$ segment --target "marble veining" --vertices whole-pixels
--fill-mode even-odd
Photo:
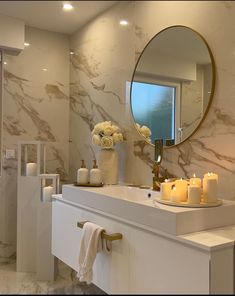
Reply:
[[[75,84],[71,85],[71,89],[70,102],[71,110],[83,119],[89,127],[90,131],[92,131],[96,122],[95,120],[97,115],[98,116],[100,117],[100,121],[110,120],[116,124],[116,120],[106,111],[104,107],[99,104],[95,103],[92,99],[91,95],[84,89],[83,89],[81,85],[77,83],[75,86]]]
[[[90,57],[78,51],[76,51],[74,55],[72,55],[71,61],[74,68],[81,71],[82,72],[90,78],[94,78],[98,76],[99,76],[98,68],[99,64],[99,62],[96,62],[92,56]]]
[[[99,86],[95,84],[95,83],[91,81],[91,83],[94,88],[95,89],[99,91],[101,91],[106,94],[110,94],[117,98],[119,103],[124,104],[126,103],[124,101],[123,103],[119,95],[115,93],[112,91],[105,90],[105,83]]]
[[[170,4],[163,1],[135,1],[131,3],[120,2],[110,10],[98,17],[71,37],[71,47],[83,60],[80,68],[72,57],[71,64],[71,107],[73,114],[70,125],[72,145],[70,150],[71,158],[70,162],[73,173],[80,162],[74,155],[79,150],[80,157],[88,160],[93,156],[91,150],[86,148],[91,145],[90,132],[94,124],[101,120],[113,120],[126,130],[126,136],[127,144],[122,146],[126,156],[125,181],[130,180],[135,183],[150,184],[152,175],[153,155],[154,147],[145,145],[133,126],[133,122],[127,114],[130,110],[129,106],[121,105],[115,96],[111,96],[106,100],[103,90],[114,91],[120,98],[122,103],[126,90],[126,82],[131,80],[135,64],[141,52],[152,37],[165,28],[176,24],[180,24],[190,27],[200,33],[207,40],[215,59],[217,74],[216,84],[214,97],[207,116],[196,132],[186,141],[178,146],[165,149],[162,164],[162,170],[172,176],[190,178],[194,173],[202,177],[205,172],[210,171],[217,172],[220,176],[219,194],[225,198],[230,199],[234,198],[233,184],[234,180],[235,163],[233,147],[235,142],[234,133],[234,89],[233,83],[234,75],[231,59],[234,54],[230,51],[233,47],[234,39],[231,27],[232,17],[231,10],[235,9],[235,4],[231,1],[222,1],[215,3],[208,1],[199,2],[195,1],[188,1],[182,6],[181,0]],[[187,131],[191,125],[197,125],[199,116],[192,117],[188,111],[187,117],[182,122]],[[124,11],[130,23],[126,28],[121,28],[116,21]],[[201,93],[192,98],[192,104],[199,110],[201,106]],[[198,84],[185,85],[184,91],[189,95],[192,90],[198,89]],[[109,42],[105,42],[104,35],[116,36],[115,41],[111,38]],[[214,22],[222,24],[220,30],[212,29]],[[84,143],[79,142],[76,138],[78,132]],[[96,105],[103,107],[101,115],[97,109]],[[104,27],[104,22],[113,24],[108,28]],[[76,88],[83,92],[74,96]],[[227,40],[226,44],[220,41],[221,36]],[[91,100],[96,104],[94,109]],[[90,36],[87,43],[86,36]],[[126,96],[126,102],[130,99]],[[186,103],[185,108],[189,108]],[[102,32],[98,30],[102,28]]]
[[[9,72],[6,72],[6,76],[4,88],[7,93],[11,96],[19,110],[18,112],[25,112],[31,119],[38,131],[38,136],[35,137],[36,140],[48,141],[52,141],[52,142],[56,141],[56,139],[54,135],[48,122],[40,118],[40,114],[39,113],[32,105],[30,101],[25,97],[25,93],[22,81],[25,81],[25,79],[22,79],[14,75],[9,75]],[[10,82],[12,82],[19,86],[19,87],[22,92],[22,94],[16,92],[15,89],[13,92],[14,86],[10,86]],[[5,72],[4,74],[4,79],[5,77]]]
[[[58,274],[55,281],[48,282],[46,281],[37,281],[35,273],[16,272],[16,268],[15,257],[11,256],[10,258],[4,260],[0,260],[0,293],[3,294],[58,294],[63,295],[70,294],[84,295],[82,294],[95,295],[100,295],[105,293],[93,284],[87,285],[84,283],[80,283],[76,277],[76,273],[70,268],[64,264],[60,260],[58,267]]]
[[[69,100],[68,94],[67,96],[58,86],[63,87],[63,84],[62,84],[58,82],[59,86],[58,85],[48,84],[45,85],[45,90],[47,94],[50,99],[63,100]]]
[[[3,120],[3,128],[6,130],[8,134],[16,136],[21,136],[22,134],[26,134],[26,130],[22,127],[20,125],[20,121],[12,116],[5,116]]]

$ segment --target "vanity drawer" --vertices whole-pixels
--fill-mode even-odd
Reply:
[[[91,211],[69,205],[59,201],[53,201],[52,208],[52,254],[75,270],[78,271],[78,265],[79,251],[82,229],[77,227],[77,222],[88,221],[95,223],[103,227],[109,233],[116,233],[118,232],[123,234],[122,240],[112,242],[112,250],[111,255],[103,252],[97,254],[93,268],[93,283],[103,290],[107,293],[126,293],[129,289],[129,270],[130,266],[129,261],[129,243],[128,238],[130,234],[130,230],[128,226],[117,221]]]
[[[81,230],[77,226],[78,221],[82,220],[82,211],[79,209],[66,204],[55,201],[53,201],[52,206],[52,254],[57,257],[75,270],[77,270],[78,264],[78,260],[79,250],[81,235]]]

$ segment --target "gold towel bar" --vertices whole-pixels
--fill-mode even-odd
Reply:
[[[107,240],[109,241],[113,241],[122,239],[122,237],[123,237],[121,233],[119,233],[107,234],[104,230],[101,234],[101,236],[102,238]],[[77,222],[77,227],[82,228],[83,228],[84,224],[89,221],[84,221],[82,222]]]

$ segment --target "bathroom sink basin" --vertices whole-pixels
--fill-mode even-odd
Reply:
[[[126,186],[119,186],[114,185],[110,186],[107,186],[95,188],[91,188],[87,189],[91,192],[94,192],[98,194],[101,194],[106,195],[111,197],[134,202],[145,202],[150,200],[152,201],[154,197],[159,196],[159,192],[154,192],[150,189],[141,189],[136,187]],[[83,190],[87,190],[84,187]]]
[[[224,200],[222,205],[218,207],[206,208],[185,208],[166,205],[155,202],[154,199],[160,196],[160,193],[149,189],[143,189],[121,185],[108,185],[101,187],[79,187],[72,185],[64,185],[62,188],[62,196],[61,200],[65,202],[71,202],[80,206],[88,207],[92,210],[97,211],[112,217],[116,217],[124,221],[144,226],[152,230],[165,232],[170,234],[179,235],[219,227],[235,224],[235,201]],[[56,195],[52,196],[56,199]]]

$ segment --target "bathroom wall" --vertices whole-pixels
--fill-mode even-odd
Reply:
[[[235,60],[234,50],[235,38],[234,32],[235,26],[234,16],[235,12],[235,3],[230,1],[121,1],[117,5],[88,24],[71,37],[71,46],[76,53],[71,58],[71,65],[70,136],[72,141],[70,145],[70,167],[71,179],[74,179],[82,157],[90,165],[92,159],[95,155],[96,149],[91,143],[90,133],[95,123],[102,120],[112,120],[120,125],[125,132],[126,142],[118,147],[122,165],[121,172],[121,180],[130,183],[151,184],[152,177],[151,168],[153,160],[153,147],[145,144],[135,130],[132,119],[129,115],[129,100],[126,94],[126,82],[130,81],[136,60],[145,45],[156,33],[169,26],[180,24],[190,27],[199,32],[207,41],[213,53],[216,65],[216,79],[215,94],[208,115],[199,129],[189,140],[178,146],[164,150],[164,157],[162,165],[171,175],[181,177],[190,177],[194,173],[201,177],[206,171],[214,171],[220,175],[219,194],[222,198],[235,199],[235,156],[234,152],[235,138],[235,102],[234,64]],[[119,25],[119,19],[126,19],[130,22],[129,26],[123,27]]]
[[[69,47],[68,36],[28,27],[26,27],[25,36],[25,41],[31,44],[26,48],[17,56],[6,55],[5,58],[6,63],[4,73],[3,114],[3,128],[2,132],[3,144],[3,164],[2,175],[0,179],[0,186],[1,190],[0,199],[0,235],[1,247],[8,247],[10,254],[14,247],[16,240],[16,209],[17,201],[16,197],[17,183],[17,159],[8,160],[4,158],[6,149],[15,149],[17,152],[17,142],[21,140],[38,140],[48,142],[47,147],[47,172],[52,173],[61,173],[61,181],[66,181],[68,176],[68,151],[69,109]],[[6,252],[2,252],[0,247],[0,255],[6,255]]]
[[[204,96],[203,98],[204,80],[204,71],[203,66],[197,65],[196,76],[196,81],[182,81],[181,86],[181,115],[180,117],[181,121],[180,125],[183,129],[182,135],[182,139],[188,138],[196,128],[200,121],[203,116],[203,104]]]

